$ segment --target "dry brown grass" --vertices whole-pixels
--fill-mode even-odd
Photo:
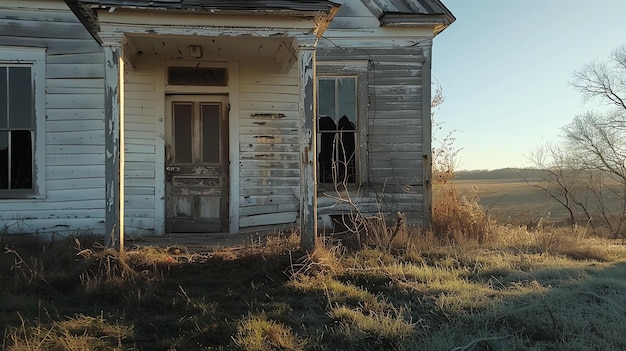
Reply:
[[[597,345],[598,349],[626,349],[621,336],[626,319],[620,306],[626,304],[626,285],[623,281],[626,247],[622,241],[593,237],[587,228],[503,226],[489,221],[489,240],[466,231],[452,231],[452,236],[407,226],[401,214],[386,222],[381,217],[361,218],[361,246],[347,246],[335,237],[320,238],[318,249],[308,255],[300,250],[298,232],[272,235],[265,240],[234,248],[220,248],[205,254],[188,253],[183,247],[145,248],[121,254],[98,246],[64,245],[29,254],[16,246],[4,253],[0,281],[6,288],[0,292],[0,319],[8,327],[1,345],[3,350],[234,350],[364,350],[587,349],[585,345]]]
[[[456,186],[453,182],[442,182],[434,184],[433,189],[432,230],[438,238],[450,242],[457,242],[469,239],[476,240],[481,243],[491,240],[493,232],[492,230],[494,222],[478,203],[478,198],[474,196],[461,195]]]

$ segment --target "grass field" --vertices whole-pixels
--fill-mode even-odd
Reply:
[[[30,239],[16,242],[12,236],[0,236],[0,287],[0,326],[4,326],[1,351],[64,350],[206,350],[277,351],[385,350],[394,351],[423,350],[473,351],[486,350],[626,350],[626,242],[593,236],[589,226],[552,226],[566,217],[563,209],[540,190],[519,179],[463,180],[435,189],[433,233],[371,219],[360,223],[361,233],[321,238],[321,245],[312,255],[300,252],[298,232],[277,234],[241,247],[216,249],[209,252],[189,252],[173,239],[169,247],[145,247],[120,253],[102,248],[99,238],[85,237],[52,242]],[[540,217],[546,225],[535,225]]]
[[[460,180],[456,182],[459,191],[467,197],[477,199],[479,203],[487,213],[497,219],[499,223],[505,224],[509,223],[514,224],[525,224],[533,221],[540,217],[546,217],[550,212],[550,216],[553,221],[558,221],[566,219],[567,214],[564,208],[555,201],[546,196],[545,192],[530,184],[521,179],[507,179],[495,180],[483,179],[481,180]]]
[[[0,259],[0,325],[4,326],[2,350],[337,350],[625,350],[626,246],[620,241],[590,238],[583,228],[542,228],[532,231],[511,226],[496,226],[489,240],[441,242],[431,234],[403,228],[399,233],[388,228],[359,248],[328,238],[311,256],[298,251],[298,235],[270,236],[267,241],[238,248],[226,248],[202,254],[186,252],[185,247],[149,248],[121,253],[103,249],[89,237],[52,243],[29,241],[8,244]]]
[[[567,210],[554,199],[550,197],[534,183],[528,183],[522,179],[480,179],[476,180],[460,180],[455,182],[459,192],[468,198],[476,200],[489,215],[494,218],[501,224],[526,225],[536,225],[539,220],[545,225],[569,223]],[[614,195],[608,193],[604,198],[604,203],[609,213],[612,212],[618,214],[622,211],[623,201]],[[596,216],[599,212],[591,200],[588,205],[591,214]],[[579,208],[575,207],[578,220],[585,218]],[[586,190],[582,187],[573,189],[580,194],[585,194]]]

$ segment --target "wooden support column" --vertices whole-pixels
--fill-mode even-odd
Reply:
[[[122,106],[123,100],[123,74],[122,45],[121,38],[110,38],[114,40],[103,43],[103,47],[105,59],[105,107],[105,217],[105,247],[114,248],[120,251],[124,250],[123,191],[123,140],[122,136],[123,120]]]
[[[422,128],[422,143],[423,147],[422,151],[423,163],[423,219],[422,226],[427,229],[431,227],[432,212],[432,125],[431,102],[432,97],[431,86],[431,73],[432,51],[432,40],[427,40],[419,44],[423,51],[422,70]]]
[[[301,242],[302,249],[308,252],[314,251],[316,247],[317,233],[317,205],[316,166],[317,162],[316,141],[316,118],[317,114],[315,60],[316,39],[311,40],[299,41],[297,45],[297,53],[299,72],[299,115],[300,125],[299,129],[300,151],[300,208]]]

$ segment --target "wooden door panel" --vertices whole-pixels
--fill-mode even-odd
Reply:
[[[170,232],[213,232],[226,230],[228,226],[228,155],[227,100],[223,96],[172,96],[167,98],[169,114],[167,135],[166,160],[166,230]]]

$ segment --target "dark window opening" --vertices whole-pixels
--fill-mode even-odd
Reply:
[[[356,131],[357,114],[356,91],[356,77],[324,77],[319,79],[318,84],[318,182],[322,184],[344,185],[357,183],[356,142],[357,138]]]
[[[0,66],[0,190],[27,189],[32,189],[34,183],[33,179],[34,149],[33,145],[34,137],[34,99],[31,66]]]
[[[168,84],[173,85],[183,85],[206,86],[227,86],[227,70],[223,68],[181,67],[168,67]]]

